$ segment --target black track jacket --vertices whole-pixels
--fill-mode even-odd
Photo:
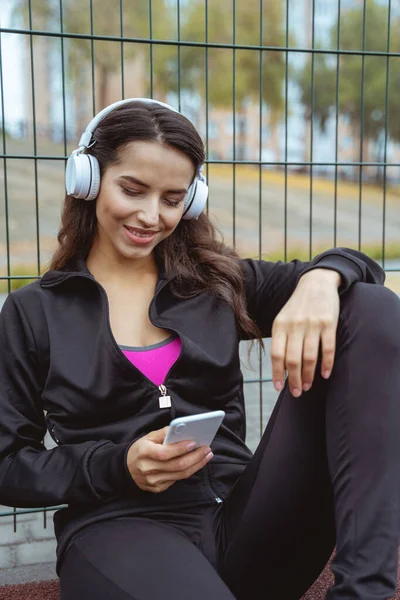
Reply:
[[[178,333],[182,343],[181,355],[166,377],[165,385],[173,403],[171,408],[159,408],[160,390],[128,361],[118,347],[110,328],[106,293],[88,271],[84,261],[77,261],[73,268],[48,272],[39,280],[8,295],[0,316],[0,504],[18,507],[68,506],[55,514],[59,558],[75,531],[96,520],[197,503],[211,504],[225,498],[250,459],[251,453],[245,444],[245,414],[242,377],[238,350],[240,339],[232,310],[225,302],[205,292],[184,300],[172,294],[168,278],[160,271],[155,295],[150,305],[149,316],[154,325]],[[131,479],[126,462],[126,454],[133,441],[152,431],[166,426],[172,418],[222,408],[226,416],[212,445],[214,458],[206,467],[188,479],[176,483],[160,495],[141,491]],[[339,247],[325,252],[309,262],[276,263],[247,259],[241,261],[245,277],[248,312],[260,328],[264,337],[270,337],[273,321],[292,294],[301,275],[315,267],[337,270],[342,276],[341,295],[356,281],[383,284],[385,275],[380,266],[363,253]],[[47,428],[58,447],[47,450],[42,442]]]

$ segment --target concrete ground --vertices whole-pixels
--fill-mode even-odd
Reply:
[[[34,565],[29,565],[5,569],[0,569],[0,585],[11,585],[25,583],[44,581],[58,579],[55,570],[55,561],[51,562],[45,562]]]

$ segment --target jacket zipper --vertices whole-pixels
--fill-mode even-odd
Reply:
[[[159,398],[159,407],[162,408],[170,408],[171,406],[171,399],[169,395],[167,395],[167,390],[165,386],[166,385],[160,384],[159,388],[161,395]]]
[[[58,445],[62,443],[61,442],[59,438],[57,437],[56,432],[55,426],[51,426],[49,433],[53,439]]]
[[[103,295],[105,302],[106,307],[107,325],[108,330],[113,343],[116,348],[123,359],[136,371],[138,370],[126,357],[121,351],[115,339],[110,326],[109,307],[108,303],[107,294],[104,288],[101,284],[91,277],[86,275],[80,275],[87,278],[97,285]],[[152,323],[154,327],[158,327],[154,323],[150,315],[151,307],[158,295],[168,282],[166,280],[160,287],[154,296],[150,303],[148,314],[150,322]],[[180,354],[176,361],[169,370],[166,376],[164,383],[164,387],[167,380],[171,371],[180,359],[182,354],[182,348]],[[149,383],[156,389],[161,392],[161,386],[158,386],[144,375],[141,371],[139,371],[146,380]],[[179,333],[175,330],[171,329],[178,337]],[[166,390],[164,395],[162,392],[162,396],[166,396]]]
[[[183,342],[179,332],[174,329],[168,328],[174,332],[176,336],[180,338],[181,344],[181,348],[179,356],[175,362],[170,368],[165,377],[163,385],[165,386],[171,372],[181,359],[182,355]],[[148,315],[150,321],[154,327],[158,327],[154,322],[153,317],[152,319],[151,313],[152,307],[158,295],[167,284],[169,282],[165,282],[158,290],[152,299],[149,306]]]
[[[110,323],[108,299],[107,294],[103,286],[93,279],[92,280],[99,288],[104,299],[106,308],[106,320],[108,331],[114,345],[121,356],[129,365],[132,368],[141,373],[141,374],[152,387],[161,393],[158,399],[159,409],[170,408],[170,419],[174,418],[175,414],[175,411],[165,385],[171,371],[179,361],[182,355],[182,340],[181,343],[181,350],[179,356],[166,375],[164,383],[159,386],[149,379],[130,362],[122,352],[117,343],[112,332]],[[167,284],[165,281],[159,288],[150,303],[148,314],[150,322],[156,327],[150,315],[151,308],[153,303],[161,291]],[[177,336],[180,337],[178,332],[176,330],[172,329]]]
[[[97,284],[101,291],[104,296],[106,302],[107,324],[108,330],[114,344],[118,351],[125,361],[127,361],[131,367],[138,371],[138,370],[125,356],[121,351],[115,339],[110,326],[109,307],[108,303],[107,294],[104,288],[97,281],[92,280]],[[158,327],[154,323],[150,315],[151,306],[161,291],[165,286],[168,282],[164,282],[160,287],[151,301],[149,307],[148,315],[150,321],[154,327]],[[182,354],[182,346],[179,356],[175,362],[171,367],[166,375],[165,379],[163,383],[164,388],[167,381],[170,373],[180,359]],[[166,388],[165,389],[165,393],[161,392],[161,386],[158,386],[144,375],[141,371],[139,371],[144,378],[156,389],[162,393],[162,396],[166,397]],[[179,337],[180,337],[178,332],[174,329],[170,329]]]
[[[209,465],[205,465],[203,468],[204,477],[206,486],[211,493],[214,499],[217,504],[222,504],[223,500],[218,496],[211,484],[209,475],[208,466]]]

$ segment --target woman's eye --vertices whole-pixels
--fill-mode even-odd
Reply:
[[[138,197],[143,195],[142,191],[128,189],[123,187],[121,187],[123,193],[128,196],[133,197]],[[176,208],[180,205],[183,200],[184,199],[175,200],[164,198],[163,200],[166,205],[171,207]]]
[[[165,198],[164,201],[168,206],[176,208],[180,205],[183,200],[184,199],[177,200],[173,200]]]
[[[139,196],[143,193],[135,190],[130,190],[125,188],[121,188],[124,194],[134,197]]]

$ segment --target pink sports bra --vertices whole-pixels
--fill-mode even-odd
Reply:
[[[141,347],[120,346],[121,350],[134,366],[135,366],[149,379],[157,386],[163,384],[169,371],[180,355],[181,347],[181,340],[173,335],[163,341],[152,345]]]

